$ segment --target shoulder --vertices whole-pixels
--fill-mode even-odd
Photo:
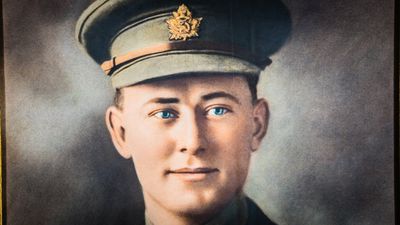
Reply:
[[[247,207],[248,215],[248,219],[246,225],[277,225],[269,219],[257,205],[254,201],[247,197],[246,198]]]

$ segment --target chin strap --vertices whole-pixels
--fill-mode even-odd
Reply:
[[[255,60],[255,55],[237,46],[220,43],[214,43],[196,40],[190,40],[188,41],[179,41],[167,43],[162,44],[151,47],[141,49],[132,51],[120,56],[116,56],[109,60],[102,63],[101,66],[106,75],[110,75],[117,69],[125,64],[144,57],[157,54],[161,54],[176,51],[182,52],[205,53],[213,53],[223,55],[228,55],[243,59],[251,62]]]

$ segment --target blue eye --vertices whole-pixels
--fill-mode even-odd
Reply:
[[[177,115],[172,112],[168,111],[160,111],[154,114],[154,116],[155,116],[162,119],[168,119],[177,118]]]
[[[229,110],[223,107],[216,107],[211,109],[207,112],[212,115],[221,116],[227,113],[228,111]]]

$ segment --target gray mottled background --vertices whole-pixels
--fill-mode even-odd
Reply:
[[[291,12],[293,23],[293,34],[285,47],[273,57],[273,64],[264,72],[259,91],[268,98],[272,114],[269,130],[262,149],[255,153],[246,191],[280,225],[390,225],[394,224],[393,150],[393,54],[394,0],[283,0]],[[73,36],[75,23],[81,11],[89,4],[89,0],[2,0],[4,9],[7,161],[7,225],[116,224],[133,224],[142,216],[143,202],[132,163],[119,157],[110,142],[103,120],[103,113],[111,101],[113,93],[108,81],[99,68],[77,48]]]

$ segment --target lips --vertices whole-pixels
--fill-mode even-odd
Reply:
[[[188,174],[205,173],[211,173],[220,171],[216,168],[204,167],[198,167],[196,168],[181,168],[174,170],[169,170],[168,173],[177,173]]]
[[[198,167],[194,168],[181,168],[167,171],[167,175],[182,181],[186,183],[189,183],[200,182],[212,179],[216,177],[215,175],[220,171],[216,168],[204,167]]]

